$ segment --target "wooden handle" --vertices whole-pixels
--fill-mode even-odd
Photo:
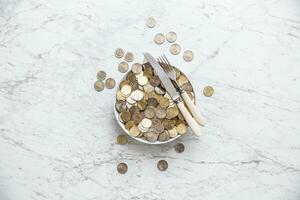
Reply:
[[[201,134],[201,127],[195,120],[186,108],[182,102],[179,102],[177,105],[183,116],[188,124],[191,128],[195,135],[200,136]]]
[[[183,93],[181,95],[183,98],[185,102],[191,113],[195,119],[201,126],[205,126],[205,120],[203,116],[201,114],[199,110],[192,101],[189,96],[184,90]]]

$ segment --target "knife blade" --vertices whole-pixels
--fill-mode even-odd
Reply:
[[[176,104],[181,112],[186,121],[196,135],[201,135],[201,128],[199,124],[198,124],[184,105],[180,100],[180,96],[179,92],[177,92],[174,86],[168,76],[163,70],[158,62],[148,53],[144,53],[145,58],[146,58],[154,69],[156,73],[160,80],[161,80],[162,84],[171,98]]]
[[[145,58],[146,58],[154,69],[162,83],[168,93],[173,101],[175,102],[179,100],[179,94],[176,90],[173,84],[170,80],[166,73],[163,70],[158,62],[148,53],[144,53]]]

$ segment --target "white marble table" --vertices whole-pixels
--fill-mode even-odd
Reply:
[[[185,1],[171,0],[167,1],[57,0],[0,0],[0,200],[43,200],[158,199],[234,199],[300,200],[300,4],[298,0],[263,0],[242,1],[238,0],[208,1],[195,0]],[[176,153],[173,147],[176,142],[162,146],[147,146],[131,141],[126,147],[115,144],[116,136],[122,132],[114,118],[112,107],[115,90],[106,90],[101,93],[95,92],[93,88],[96,72],[102,68],[117,81],[123,75],[117,71],[118,60],[113,57],[113,51],[118,47],[134,52],[138,61],[142,60],[142,51],[148,51],[155,55],[165,54],[191,78],[196,91],[197,101],[209,122],[202,137],[198,139],[189,133],[178,140],[185,144],[186,150],[181,154]],[[192,63],[183,62],[182,56],[170,56],[168,43],[161,46],[154,45],[152,40],[155,33],[160,32],[165,33],[172,30],[177,32],[182,49],[192,49],[196,55]],[[156,164],[159,159],[166,159],[170,165],[166,172],[157,171]],[[145,26],[145,18],[153,16],[158,20],[158,26],[152,30]],[[202,90],[205,85],[211,85],[216,89],[212,98],[203,97]],[[121,175],[116,172],[118,162],[127,162],[129,169],[126,175]]]

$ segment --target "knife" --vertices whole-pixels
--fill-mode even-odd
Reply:
[[[175,103],[176,103],[183,116],[188,124],[191,128],[194,133],[199,136],[201,135],[201,128],[200,126],[195,120],[181,101],[179,92],[177,92],[174,86],[167,75],[163,70],[157,61],[148,53],[144,53],[145,58],[146,58],[154,69],[155,71],[169,95],[174,102]]]

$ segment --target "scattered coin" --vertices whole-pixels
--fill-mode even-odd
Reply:
[[[104,81],[96,81],[94,84],[94,89],[99,92],[103,90],[105,86],[106,85],[102,82]]]
[[[168,32],[166,36],[167,41],[171,43],[175,42],[177,40],[177,36],[175,32],[171,31],[172,32]]]
[[[183,59],[187,62],[188,62],[192,61],[194,56],[193,57],[193,52],[191,50],[187,50],[185,51],[184,51],[183,55]]]
[[[124,62],[121,62],[118,66],[118,68],[119,72],[124,73],[128,71],[129,67],[128,63]]]
[[[127,136],[123,134],[121,136],[120,134],[117,138],[117,143],[121,145],[123,145],[127,144],[128,140]]]
[[[106,88],[111,89],[115,87],[115,80],[111,78],[107,78],[109,79],[106,79],[105,84]]]
[[[207,97],[211,97],[213,95],[214,91],[213,87],[209,86],[206,86],[203,90],[203,94]]]
[[[165,36],[161,33],[157,33],[154,37],[154,42],[159,45],[164,43],[165,39]]]
[[[117,48],[114,53],[116,58],[122,58],[124,55],[124,50],[120,48]]]
[[[101,70],[101,72],[100,70],[97,74],[97,79],[100,81],[104,81],[106,77],[106,72]]]
[[[125,61],[130,62],[132,62],[134,60],[134,56],[132,52],[127,52],[125,55]]]
[[[128,167],[126,163],[119,163],[117,166],[117,170],[120,174],[124,174],[128,171]]]
[[[169,51],[170,49],[170,53],[174,55],[178,55],[180,53],[181,49],[180,45],[176,43],[175,43],[171,45]]]
[[[142,71],[142,65],[138,63],[135,63],[133,64],[131,69],[134,74],[140,74]]]
[[[177,143],[175,146],[175,151],[178,153],[182,153],[185,149],[185,148],[184,144],[180,143]]]
[[[160,160],[157,164],[157,168],[161,171],[166,171],[168,167],[168,165],[167,161],[163,160]]]
[[[147,27],[152,28],[156,26],[156,21],[153,17],[149,17],[146,21],[146,23]]]

